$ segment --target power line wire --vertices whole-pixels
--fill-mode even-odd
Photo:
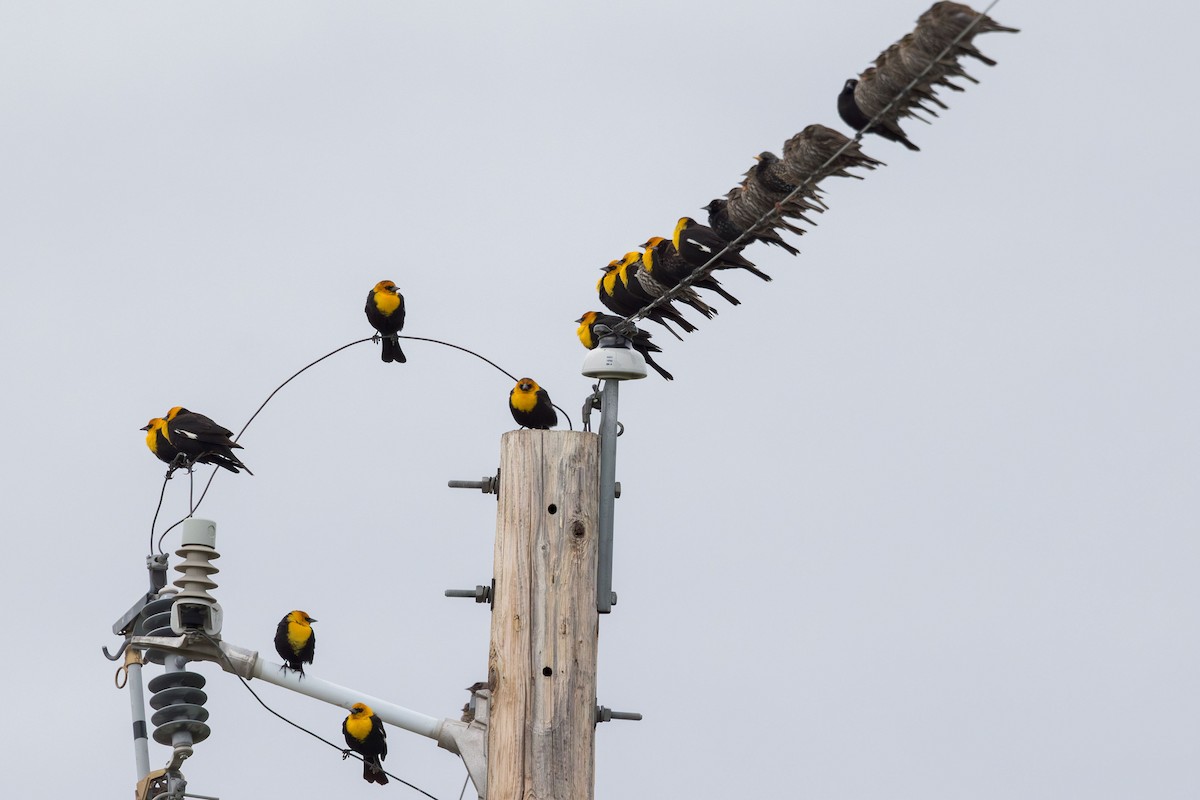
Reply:
[[[286,723],[339,751],[344,759],[352,756],[358,760],[363,761],[361,756],[326,739],[320,735],[289,719],[267,705],[243,677],[239,674],[226,654],[219,646],[219,642],[201,630],[199,634],[212,643],[232,673],[263,708],[276,717]],[[438,800],[435,796],[386,770],[380,770],[386,775],[406,786],[433,800]]]

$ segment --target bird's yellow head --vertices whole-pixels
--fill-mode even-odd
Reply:
[[[695,224],[695,220],[689,217],[681,217],[678,221],[673,233],[672,242],[675,248],[679,251],[680,240],[680,236],[683,230],[692,225]]]
[[[666,241],[665,237],[653,236],[641,245],[644,249],[657,249],[660,245]]]
[[[595,348],[596,342],[592,334],[591,326],[600,314],[594,311],[587,311],[580,318],[575,321],[580,324],[577,329],[577,336],[584,347],[590,350]]]
[[[363,703],[359,702],[354,704],[350,707],[350,716],[356,719],[373,716],[373,712],[370,707]]]
[[[628,287],[629,279],[629,271],[632,266],[640,261],[642,254],[636,251],[633,251],[626,254],[619,264],[616,273],[620,278],[624,285]]]
[[[374,286],[373,291],[377,293],[384,292],[395,294],[399,292],[397,285],[392,280],[381,280]]]
[[[304,627],[310,627],[311,623],[318,621],[310,616],[305,612],[300,610],[292,610],[287,616],[289,623],[295,624]]]
[[[540,387],[532,378],[524,377],[519,380],[514,388],[514,391],[524,394],[535,394],[539,391]]]
[[[169,422],[175,419],[179,415],[183,413],[188,413],[186,408],[178,406],[172,408],[166,413],[165,421]]]
[[[164,436],[166,436],[166,421],[161,418],[152,418],[147,425],[139,429],[147,432],[146,439],[146,443],[148,447],[153,453],[157,454],[158,445],[157,440],[158,431],[162,430]]]

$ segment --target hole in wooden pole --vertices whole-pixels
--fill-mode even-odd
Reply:
[[[554,504],[550,504],[547,509],[549,514],[555,514],[557,511],[557,506]]]
[[[542,673],[544,676],[549,677],[553,675],[553,671],[550,666],[543,667]]]

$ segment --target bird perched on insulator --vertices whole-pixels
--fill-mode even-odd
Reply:
[[[367,782],[385,785],[389,782],[383,770],[382,761],[386,758],[387,752],[386,729],[370,707],[360,702],[351,706],[350,713],[343,722],[342,729],[345,740],[349,748],[363,756],[363,777]],[[343,758],[348,757],[349,751],[343,751]]]
[[[731,190],[727,199],[719,198],[713,200],[703,207],[708,213],[709,226],[719,236],[727,242],[732,242],[750,230],[757,220],[773,208],[769,206],[755,214],[760,207],[756,205],[754,199],[746,196],[743,188],[739,186]],[[759,241],[781,247],[791,254],[798,255],[800,251],[783,239],[771,226],[771,222],[764,222],[743,240],[743,242]],[[776,211],[777,224],[798,235],[805,232],[782,219]]]
[[[605,273],[597,284],[597,288],[600,301],[613,312],[624,317],[637,313],[654,298],[647,295],[635,281],[631,288],[627,268],[623,268],[623,260],[613,260],[603,269]],[[686,332],[691,332],[697,330],[670,302],[666,302],[649,311],[645,317],[665,326],[677,339],[683,340],[667,321],[676,324]]]
[[[839,115],[845,123],[857,131],[876,134],[885,139],[902,144],[911,151],[920,151],[919,147],[910,141],[904,131],[894,119],[894,110],[889,110],[872,124],[871,119],[892,101],[892,96],[882,97],[875,91],[872,80],[865,78],[874,68],[869,68],[863,74],[865,82],[859,79],[850,79],[845,82],[837,104]]]
[[[862,153],[861,145],[838,131],[818,124],[808,126],[785,141],[778,169],[783,180],[796,183],[810,179],[814,184],[830,176],[862,178],[846,170],[861,167],[872,170],[885,164]],[[846,147],[839,156],[833,157],[842,147]]]
[[[645,250],[642,256],[642,262],[655,277],[669,287],[673,287],[693,272],[695,268],[686,261],[675,249],[671,240],[656,236],[641,245]],[[713,291],[721,296],[733,305],[739,305],[740,301],[725,290],[716,278],[707,273],[702,277],[694,280],[691,285],[697,288]]]
[[[382,340],[381,357],[384,362],[406,363],[406,358],[400,346],[398,333],[403,329],[406,311],[404,298],[395,283],[389,280],[384,280],[377,283],[368,295],[365,307],[365,314],[372,327],[379,333]]]
[[[157,417],[151,419],[148,424],[140,429],[147,432],[146,439],[146,445],[159,460],[171,466],[171,473],[177,466],[182,466],[184,460],[178,450],[168,440],[166,432],[166,420]]]
[[[622,322],[623,318],[588,310],[578,320],[577,336],[584,347],[591,350],[598,346],[600,337],[594,329],[596,325],[606,326],[611,330],[615,330],[617,325]],[[661,348],[651,341],[652,334],[634,326],[632,334],[626,336],[634,350],[641,354],[648,365],[666,380],[673,380],[673,376],[658,364],[652,357],[651,353],[662,353]]]
[[[636,280],[638,285],[650,299],[656,299],[674,287],[665,280],[661,280],[654,272],[653,259],[647,260],[645,254],[631,251],[622,259],[620,270],[624,280]],[[718,312],[710,306],[691,288],[685,288],[675,292],[675,299],[695,309],[709,320]]]
[[[683,217],[678,220],[671,241],[676,250],[692,267],[702,267],[724,250],[721,256],[707,268],[712,270],[727,269],[744,269],[765,281],[773,280],[770,276],[758,269],[738,252],[739,248],[727,248],[729,243],[710,228],[689,217]]]
[[[546,430],[557,425],[557,416],[548,393],[531,378],[523,377],[516,384],[509,394],[509,408],[514,420],[523,428]]]
[[[206,416],[188,410],[182,407],[172,407],[166,415],[164,431],[168,443],[184,456],[190,466],[195,463],[213,464],[235,473],[243,468],[249,475],[254,473],[231,451],[244,448],[233,440],[231,431],[219,425]]]
[[[300,610],[293,610],[284,616],[278,624],[274,639],[275,650],[285,663],[284,667],[298,673],[300,677],[304,677],[304,664],[312,664],[315,651],[315,633],[310,625],[317,620]]]

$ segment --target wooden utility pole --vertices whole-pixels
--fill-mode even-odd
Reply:
[[[596,603],[600,437],[592,433],[520,430],[502,435],[489,670],[492,693],[488,731],[487,800],[593,800],[598,617]]]

